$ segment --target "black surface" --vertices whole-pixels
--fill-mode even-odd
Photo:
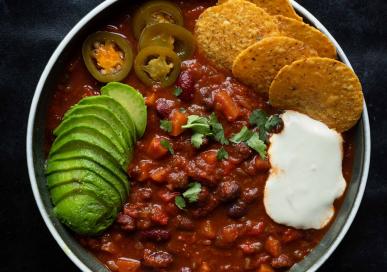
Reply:
[[[25,140],[28,113],[35,87],[47,61],[59,42],[78,20],[101,1],[95,0],[84,1],[80,0],[55,1],[39,0],[32,1],[12,0],[0,0],[0,150],[1,154],[0,209],[0,226],[1,230],[0,271],[77,271],[77,269],[59,248],[45,226],[36,206],[31,191],[26,167]],[[387,2],[383,0],[318,0],[301,0],[300,2],[325,25],[343,48],[362,82],[370,116],[372,137],[372,156],[370,174],[364,198],[358,214],[351,228],[341,244],[320,271],[387,271],[387,165],[386,161],[387,109]]]

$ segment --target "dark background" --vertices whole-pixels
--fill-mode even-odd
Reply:
[[[57,45],[69,30],[89,11],[102,0],[59,0],[55,1],[39,0],[30,1],[16,0],[0,0],[0,167],[1,171],[0,192],[0,271],[77,271],[77,269],[64,254],[51,236],[42,219],[35,204],[29,182],[26,164],[25,143],[28,113],[35,87],[47,61]],[[362,205],[351,228],[341,244],[320,271],[387,271],[387,187],[386,181],[387,173],[386,145],[387,125],[387,0],[300,0],[299,2],[322,22],[342,46],[362,82],[370,116],[372,140],[372,158],[369,179]]]

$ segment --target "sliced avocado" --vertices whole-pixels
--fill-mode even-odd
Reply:
[[[74,127],[63,134],[56,138],[51,148],[49,156],[50,157],[62,151],[61,149],[65,147],[67,143],[74,141],[79,142],[85,142],[99,147],[112,156],[118,165],[122,166],[123,170],[126,171],[127,167],[133,156],[132,152],[125,152],[125,154],[120,153],[110,140],[98,132],[98,130],[87,127],[81,126],[79,127]]]
[[[121,182],[117,178],[102,167],[92,161],[85,159],[72,159],[60,161],[54,161],[50,159],[47,164],[46,174],[48,175],[59,172],[71,170],[86,170],[97,175],[83,176],[77,180],[82,183],[85,180],[90,180],[94,185],[99,187],[101,190],[104,189],[106,196],[113,200],[116,206],[119,206],[124,203],[127,197],[126,191]],[[59,179],[55,183],[57,186],[59,181],[60,183],[59,177],[55,177]],[[77,177],[71,177],[73,182],[75,178],[79,178]],[[108,198],[104,201],[108,202]]]
[[[111,82],[101,88],[101,92],[103,95],[107,95],[111,97],[121,104],[127,111],[131,117],[135,124],[137,133],[137,138],[142,137],[145,131],[147,123],[147,110],[143,96],[136,90],[132,87],[128,85],[117,82]]]
[[[92,184],[88,183],[71,182],[69,183],[61,184],[61,185],[54,187],[50,190],[51,199],[53,204],[56,205],[64,198],[72,194],[87,192],[87,193],[91,192],[95,193],[99,192],[99,191],[98,187],[97,187]],[[105,202],[103,200],[100,196],[98,199],[108,207],[112,207],[113,208],[115,206],[111,206]]]
[[[96,235],[103,231],[113,223],[116,217],[117,213],[116,209],[112,209],[105,206],[91,193],[79,193],[77,194],[72,194],[65,198],[54,208],[54,212],[57,218],[75,232],[84,235]]]
[[[122,124],[126,127],[128,131],[130,136],[131,136],[134,144],[137,140],[136,132],[136,128],[134,123],[131,117],[123,106],[118,102],[114,99],[109,96],[105,95],[101,95],[99,96],[93,96],[87,97],[81,100],[78,104],[79,105],[101,105],[106,107],[114,113],[118,118]]]
[[[103,119],[95,115],[75,115],[73,116],[71,115],[63,121],[53,132],[55,136],[59,136],[66,133],[74,127],[79,126],[85,127],[89,127],[96,130],[110,140],[116,147],[121,153],[125,154],[129,149],[125,141],[120,141],[120,137],[119,137],[117,132],[113,130],[111,126]]]
[[[71,116],[80,115],[95,115],[103,119],[110,124],[114,131],[127,143],[128,147],[133,147],[134,143],[133,141],[133,137],[126,128],[124,124],[122,124],[116,114],[107,107],[102,105],[81,105],[77,104],[69,109],[64,116],[64,121]]]
[[[86,144],[81,146],[74,144],[70,145],[62,152],[60,152],[50,158],[51,160],[58,161],[72,159],[80,159],[84,158],[92,161],[98,164],[103,167],[107,170],[112,174],[116,176],[121,182],[126,191],[126,195],[130,194],[129,193],[129,186],[130,184],[128,180],[128,176],[124,172],[119,165],[111,162],[105,154],[100,148],[96,148]]]

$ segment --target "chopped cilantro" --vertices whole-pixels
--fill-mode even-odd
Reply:
[[[162,139],[160,142],[161,145],[167,149],[170,153],[170,154],[174,155],[175,154],[173,149],[169,141],[165,139]]]
[[[198,196],[201,190],[201,184],[197,182],[193,182],[195,183],[191,183],[187,186],[190,187],[182,194],[184,198],[188,200],[189,203],[192,203],[197,201],[198,200]]]
[[[267,131],[271,131],[274,128],[278,126],[281,122],[281,118],[276,114],[277,115],[273,115],[269,117],[265,124],[265,128]]]
[[[186,206],[186,203],[183,197],[181,196],[176,196],[175,199],[175,203],[178,208],[182,210],[184,210]]]
[[[218,120],[215,113],[212,113],[209,118],[209,124],[211,128],[212,133],[216,141],[217,141],[222,144],[228,144],[229,142],[226,138],[224,134],[224,129],[222,125]]]
[[[229,155],[227,151],[226,151],[224,147],[222,147],[222,148],[218,150],[217,155],[217,159],[220,161],[226,159],[228,159]]]
[[[262,159],[266,159],[266,146],[264,142],[260,139],[257,133],[253,133],[253,134],[246,142],[247,145],[251,148],[258,152]]]
[[[184,108],[179,108],[179,112],[184,113],[186,112],[186,109]]]
[[[200,148],[200,147],[203,143],[203,141],[204,135],[200,133],[194,133],[191,137],[191,141],[192,145],[196,148]]]
[[[183,91],[182,88],[178,87],[175,87],[174,91],[173,89],[173,95],[177,97],[180,96]]]
[[[255,109],[251,114],[249,118],[249,123],[254,126],[254,125],[258,127],[259,128],[265,125],[268,119],[268,116],[263,110],[259,109]]]
[[[188,118],[187,124],[181,127],[186,129],[188,128],[192,129],[195,133],[200,133],[206,135],[210,134],[211,133],[210,128],[210,126],[206,117],[202,117],[197,115],[189,115]]]
[[[244,126],[239,133],[233,135],[230,139],[230,141],[236,144],[247,141],[253,134],[253,132],[249,130],[246,126]]]
[[[160,123],[160,128],[169,133],[170,132],[172,131],[172,122],[168,120],[161,120]]]

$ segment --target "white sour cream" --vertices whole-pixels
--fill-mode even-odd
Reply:
[[[320,229],[327,225],[334,215],[333,201],[344,193],[346,185],[342,172],[343,148],[343,139],[339,133],[329,128],[323,123],[295,111],[286,111],[282,116],[284,127],[282,132],[271,136],[270,141],[271,145],[268,151],[271,165],[271,171],[265,187],[264,196],[264,204],[267,213],[275,222],[300,229]]]

